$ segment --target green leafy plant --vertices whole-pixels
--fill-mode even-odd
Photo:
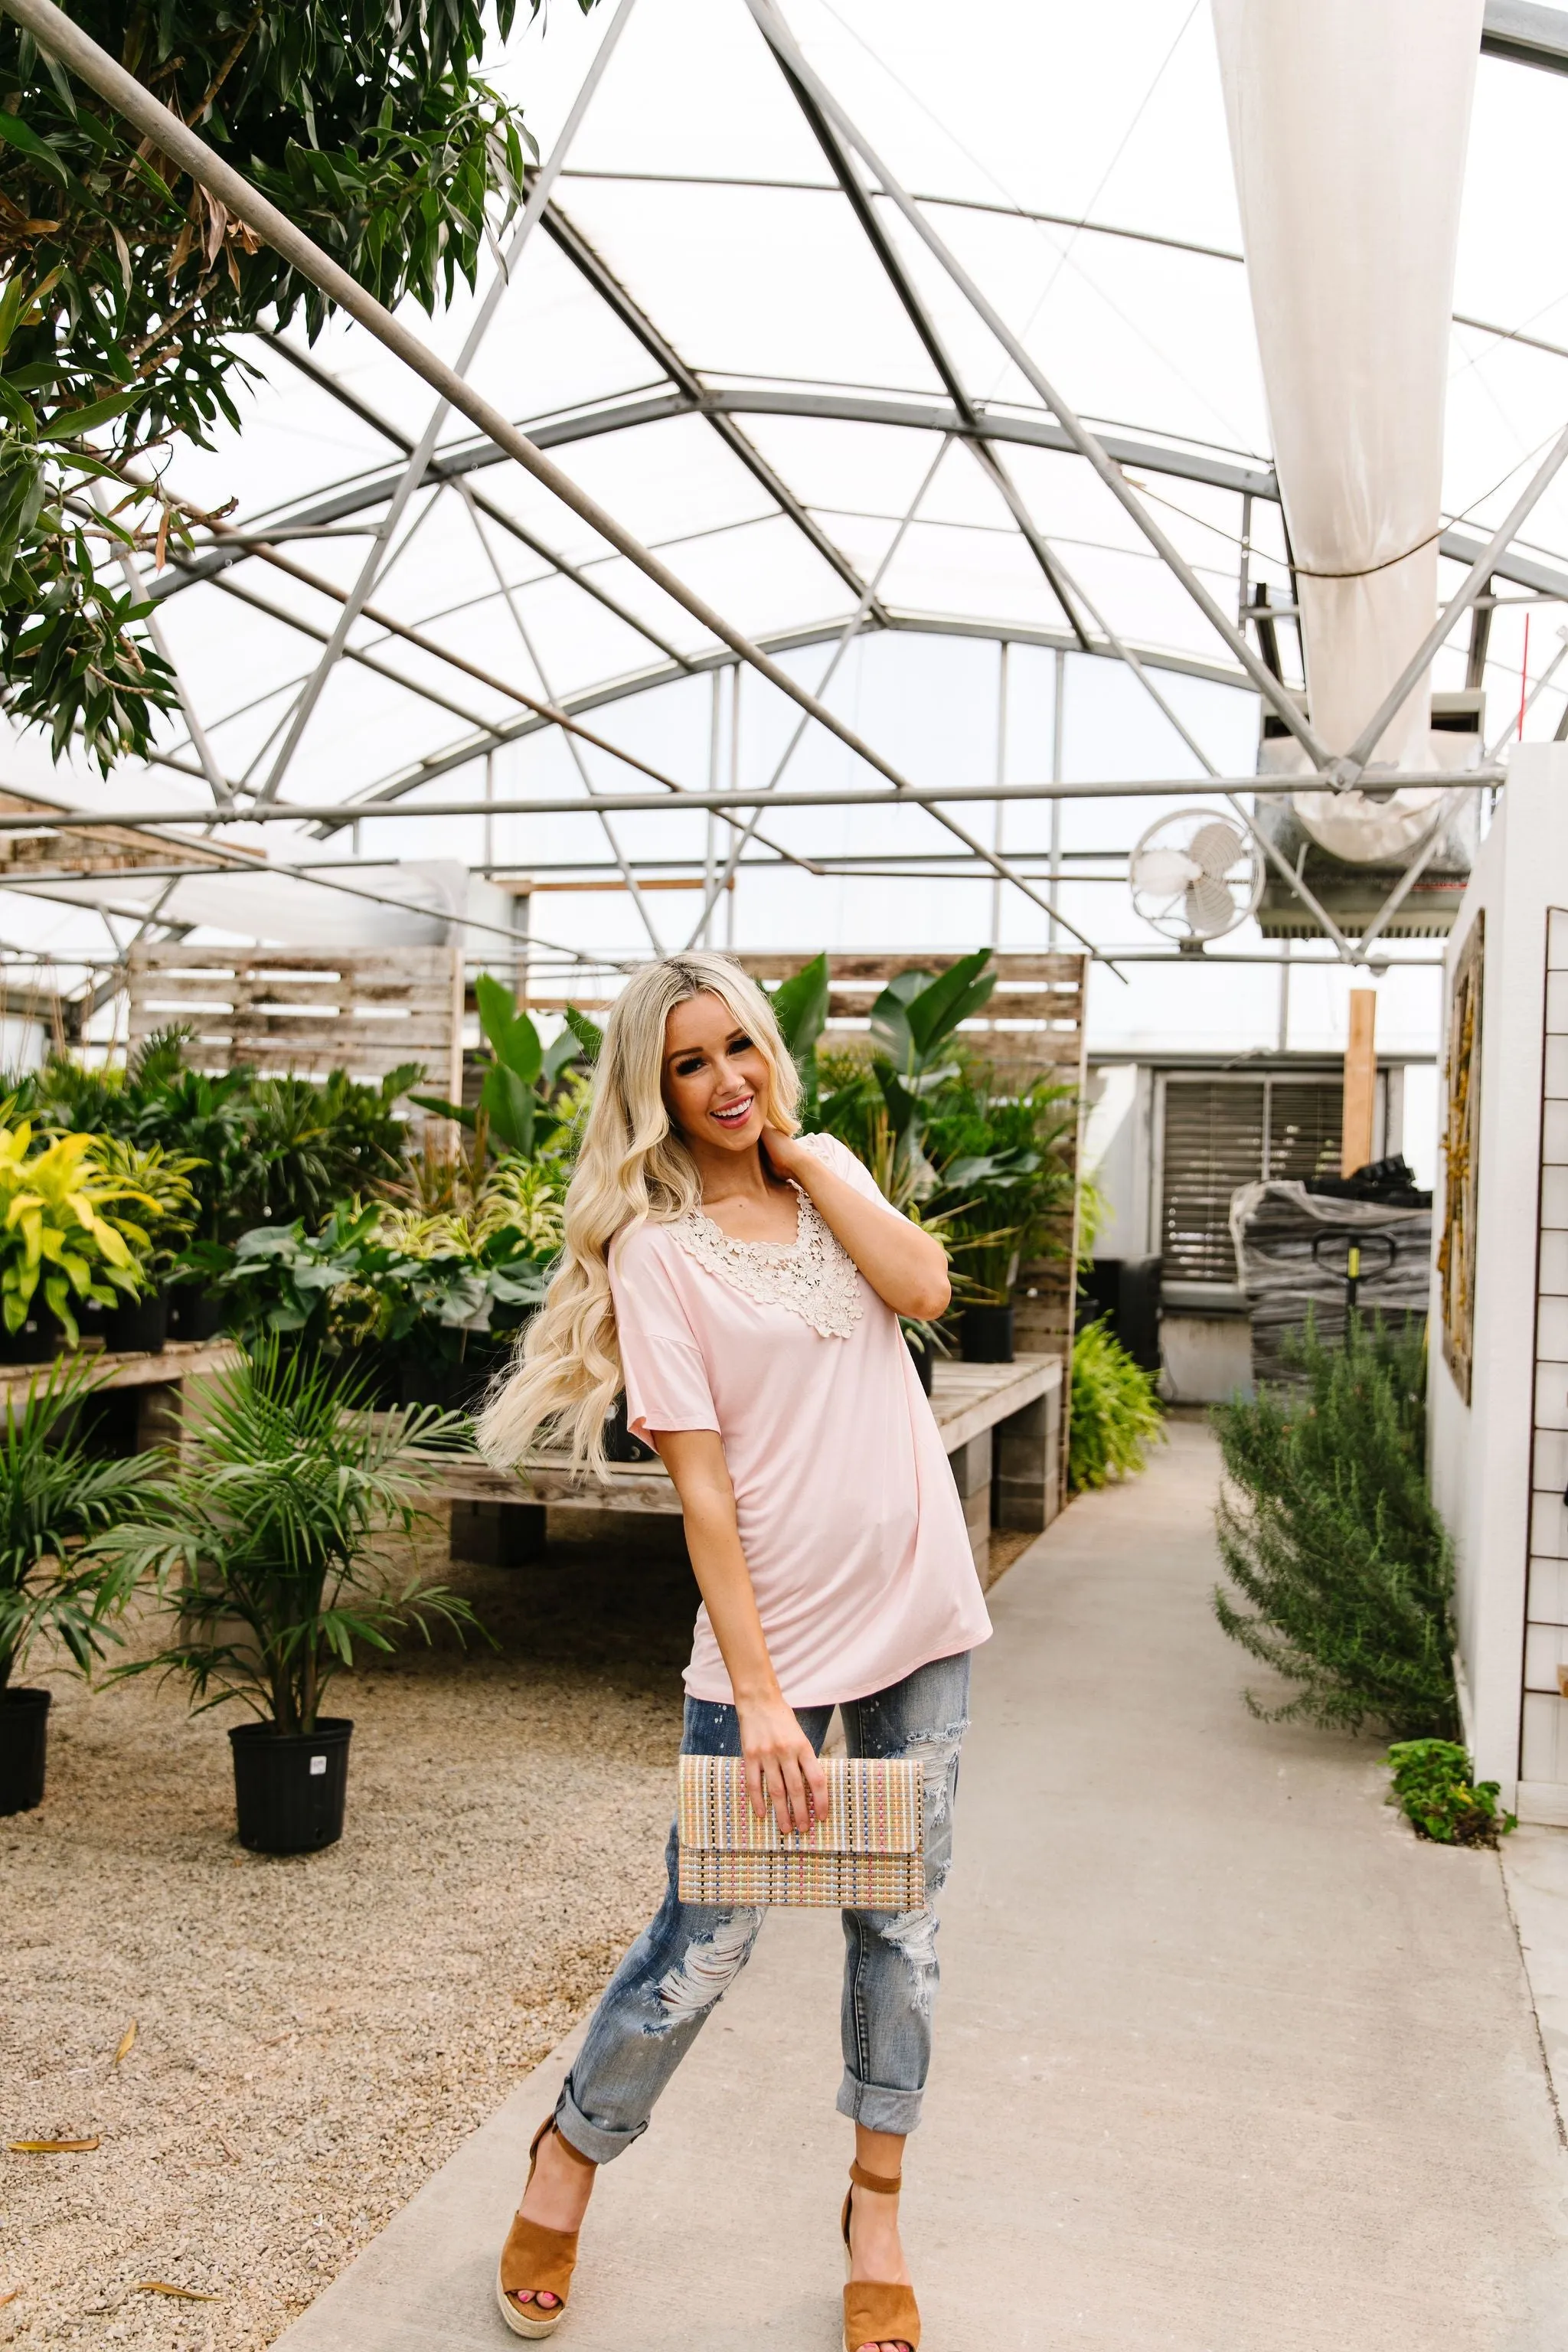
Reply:
[[[1121,1479],[1141,1473],[1146,1465],[1146,1448],[1163,1439],[1163,1416],[1152,1375],[1143,1370],[1099,1319],[1081,1326],[1075,1336],[1071,1361],[1068,1444],[1068,1481],[1073,1491],[1102,1488],[1113,1478]]]
[[[188,1067],[184,1059],[189,1033],[173,1028],[148,1040],[123,1070],[85,1067],[66,1054],[52,1055],[40,1071],[7,1081],[17,1108],[42,1128],[110,1137],[181,1164],[197,1200],[195,1232],[204,1243],[219,1244],[264,1221],[320,1223],[335,1200],[401,1174],[407,1130],[397,1106],[423,1074],[419,1064],[402,1065],[374,1084],[334,1071],[321,1084],[292,1076],[266,1077],[243,1066],[215,1076]]]
[[[100,765],[146,748],[155,712],[175,708],[174,676],[133,628],[142,610],[99,566],[123,549],[147,548],[161,565],[169,535],[188,538],[187,513],[147,475],[144,462],[174,433],[209,446],[216,427],[238,425],[234,383],[250,371],[235,338],[287,325],[300,310],[313,338],[329,307],[289,266],[7,19],[0,28],[0,669],[13,715],[47,728],[58,756],[74,727]],[[479,73],[489,13],[479,0],[76,0],[72,18],[389,307],[408,299],[428,310],[475,278],[480,252],[519,200],[531,142],[515,113]],[[504,37],[516,0],[496,0],[492,22]]]
[[[943,1088],[961,1076],[963,1058],[954,1035],[960,1024],[987,1002],[996,982],[987,949],[960,960],[940,977],[918,969],[897,975],[872,1003],[868,1054],[817,1056],[813,1049],[810,1114],[805,1124],[833,1133],[863,1160],[889,1200],[902,1208],[937,1190],[938,1176],[925,1148],[928,1110]],[[813,1016],[813,990],[802,989],[797,1015],[807,1026]],[[786,987],[798,987],[814,969],[809,966]]]
[[[89,1454],[82,1437],[80,1407],[99,1385],[89,1368],[53,1365],[6,1402],[0,1428],[0,1688],[5,1687],[37,1643],[58,1643],[80,1670],[88,1672],[119,1636],[114,1625],[130,1589],[122,1571],[96,1548],[110,1527],[145,1507],[162,1467],[147,1457],[100,1461]]]
[[[1043,1076],[1016,1094],[1000,1090],[988,1066],[966,1055],[959,1070],[937,1090],[928,1108],[923,1145],[939,1178],[927,1207],[942,1223],[942,1236],[953,1264],[955,1295],[969,1302],[1005,1305],[1011,1297],[1022,1263],[1068,1255],[1075,1182],[1068,1150],[1076,1131],[1076,1092]]]
[[[219,1285],[233,1296],[232,1323],[243,1335],[274,1333],[317,1349],[337,1354],[374,1345],[394,1352],[416,1345],[422,1358],[451,1360],[466,1355],[470,1337],[506,1328],[542,1300],[559,1239],[559,1223],[547,1211],[542,1185],[531,1186],[528,1204],[519,1204],[514,1178],[485,1189],[468,1210],[433,1212],[379,1202],[340,1203],[316,1234],[300,1223],[256,1228],[240,1237]]]
[[[94,1157],[96,1139],[87,1134],[55,1136],[35,1146],[33,1128],[26,1121],[0,1129],[0,1316],[8,1333],[19,1332],[40,1294],[74,1346],[80,1339],[74,1307],[88,1300],[108,1307],[138,1296],[145,1285],[144,1267],[152,1251],[150,1236],[132,1216],[132,1206],[150,1207],[131,1183],[109,1175]]]
[[[134,1229],[145,1243],[144,1265],[150,1281],[164,1279],[195,1228],[201,1209],[192,1181],[203,1164],[189,1155],[172,1155],[157,1145],[141,1146],[113,1135],[97,1140],[93,1158],[109,1179],[123,1185],[136,1210],[136,1227],[126,1228],[111,1205],[104,1214],[131,1238]]]
[[[486,972],[476,980],[476,997],[481,1031],[489,1050],[476,1110],[425,1095],[412,1097],[420,1107],[475,1131],[481,1117],[489,1133],[509,1151],[527,1156],[552,1140],[567,1122],[552,1100],[563,1074],[584,1049],[571,1020],[546,1049],[530,1016],[517,1008],[513,992]]]
[[[815,1125],[818,1097],[817,1044],[828,1018],[830,995],[828,961],[826,952],[821,952],[795,973],[768,992],[772,1007],[784,1043],[803,1080],[801,1110],[804,1127]]]
[[[457,1431],[447,1417],[420,1411],[374,1416],[310,1355],[282,1352],[275,1341],[260,1346],[212,1384],[199,1408],[177,1471],[162,1484],[147,1510],[104,1538],[104,1549],[123,1581],[151,1580],[162,1608],[178,1621],[178,1638],[153,1656],[125,1661],[115,1675],[176,1674],[190,1683],[194,1712],[237,1699],[281,1733],[311,1732],[331,1679],[353,1664],[357,1649],[389,1652],[410,1629],[427,1642],[435,1622],[462,1633],[479,1625],[468,1603],[447,1588],[415,1578],[387,1591],[384,1538],[413,1535],[424,1517],[420,1500]]]
[[[1271,1720],[1302,1719],[1352,1730],[1372,1723],[1401,1739],[1454,1738],[1459,1727],[1452,1666],[1451,1561],[1447,1534],[1427,1491],[1423,1458],[1425,1351],[1421,1338],[1390,1333],[1380,1323],[1352,1333],[1349,1349],[1324,1349],[1310,1324],[1290,1355],[1300,1383],[1214,1408],[1226,1479],[1217,1517],[1220,1549],[1235,1591],[1217,1588],[1214,1603],[1222,1628],[1253,1656],[1298,1686],[1290,1700],[1270,1708],[1247,1693],[1251,1710]]]
[[[249,1077],[243,1093],[240,1150],[234,1156],[225,1215],[229,1232],[267,1220],[320,1222],[336,1201],[399,1172],[406,1130],[395,1107],[423,1074],[421,1065],[402,1065],[374,1085],[334,1070],[320,1084],[292,1076]]]
[[[1394,1797],[1419,1836],[1436,1843],[1491,1846],[1518,1825],[1515,1814],[1499,1811],[1500,1782],[1472,1782],[1470,1759],[1464,1746],[1437,1738],[1399,1742],[1389,1748],[1387,1761],[1392,1769]]]

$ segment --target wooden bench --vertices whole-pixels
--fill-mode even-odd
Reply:
[[[1057,1357],[1024,1356],[1006,1365],[971,1364],[939,1359],[933,1370],[932,1407],[957,1484],[981,1580],[987,1581],[992,1528],[1041,1530],[1060,1508],[1062,1363]],[[516,1473],[496,1471],[479,1460],[456,1459],[443,1472],[434,1491],[451,1505],[451,1557],[508,1568],[537,1559],[545,1549],[549,1509],[679,1515],[679,1500],[667,1472],[658,1460],[610,1465],[606,1486],[574,1475],[560,1457],[541,1452]]]
[[[171,1341],[159,1352],[110,1353],[89,1342],[76,1353],[40,1362],[0,1365],[0,1411],[29,1387],[74,1364],[91,1367],[98,1392],[129,1392],[124,1451],[132,1454],[178,1442],[182,1419],[182,1392],[185,1382],[227,1370],[239,1360],[239,1349],[232,1340],[220,1339],[202,1341]]]

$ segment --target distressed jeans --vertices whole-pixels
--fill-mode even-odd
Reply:
[[[850,1757],[920,1759],[923,1771],[926,1909],[908,1912],[844,1911],[846,1954],[841,2009],[844,2074],[837,2110],[872,2130],[905,2135],[917,2126],[929,2067],[933,2000],[938,1981],[936,1901],[948,1874],[960,1749],[966,1725],[970,1657],[964,1653],[929,1664],[885,1691],[841,1705],[847,1748]],[[599,2004],[555,2109],[558,2127],[573,2147],[598,2163],[616,2158],[646,2130],[654,2104],[752,1952],[764,1916],[763,1908],[683,1905],[677,1893],[678,1838],[673,1826],[667,1849],[668,1888],[658,1914],[626,1954]],[[740,1753],[738,1717],[731,1705],[687,1698],[682,1752],[729,1757]],[[822,1706],[796,1710],[803,1730],[819,1752],[834,1710]]]

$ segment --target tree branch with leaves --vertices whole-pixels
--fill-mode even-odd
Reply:
[[[250,369],[237,341],[263,323],[280,330],[300,315],[312,340],[330,313],[326,299],[6,19],[0,19],[0,692],[16,721],[47,729],[57,759],[75,734],[105,773],[121,756],[146,753],[158,716],[177,707],[174,677],[136,625],[147,610],[118,578],[120,556],[190,545],[188,522],[156,478],[173,436],[209,447],[219,426],[239,425],[236,391]],[[518,203],[532,142],[516,113],[479,71],[488,28],[508,35],[518,0],[78,0],[72,17],[388,308],[410,299],[428,311],[476,279],[480,255]]]

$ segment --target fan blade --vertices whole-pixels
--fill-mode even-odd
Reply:
[[[1233,826],[1222,821],[1217,820],[1201,826],[1191,843],[1189,854],[1202,873],[1221,881],[1246,851],[1246,842]]]
[[[1195,936],[1213,937],[1231,928],[1237,911],[1229,892],[1222,882],[1205,875],[1191,886],[1185,895],[1185,913]]]
[[[1174,897],[1201,878],[1205,869],[1180,849],[1157,847],[1146,849],[1134,858],[1129,878],[1134,891],[1147,891],[1157,897]]]

